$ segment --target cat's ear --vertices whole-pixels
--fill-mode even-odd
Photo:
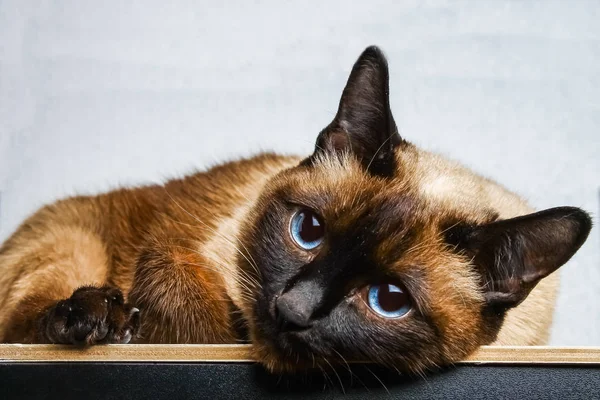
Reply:
[[[367,48],[356,61],[342,95],[337,113],[334,119],[318,136],[316,145],[315,154],[322,152],[329,153],[338,153],[349,152],[356,156],[369,171],[378,174],[392,174],[394,165],[394,148],[403,142],[400,136],[390,109],[389,98],[389,77],[387,60],[379,48],[373,46]]]
[[[510,219],[502,220],[479,226],[450,229],[448,233],[449,242],[465,250],[473,259],[473,263],[480,271],[484,285],[485,297],[488,304],[494,307],[505,308],[513,307],[521,303],[540,280],[555,271],[569,260],[586,240],[592,225],[589,215],[581,209],[572,207],[560,207]]]

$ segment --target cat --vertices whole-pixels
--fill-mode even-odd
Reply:
[[[353,66],[333,121],[318,134],[314,153],[305,158],[267,153],[228,163],[161,185],[126,188],[91,197],[74,197],[47,205],[25,221],[0,249],[0,341],[5,342],[83,344],[120,343],[231,343],[250,340],[254,358],[270,370],[291,372],[348,359],[380,363],[406,372],[419,372],[462,360],[483,345],[539,345],[547,343],[559,280],[556,270],[570,259],[586,239],[591,228],[591,217],[579,208],[561,207],[535,212],[521,198],[497,184],[441,156],[421,150],[400,136],[390,109],[388,62],[380,49],[374,46],[366,48]]]

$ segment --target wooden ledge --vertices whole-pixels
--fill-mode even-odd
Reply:
[[[180,363],[209,362],[241,362],[246,363],[253,362],[250,355],[251,345],[105,345],[95,346],[83,349],[70,346],[44,345],[0,344],[0,362],[4,363],[43,362],[176,362]],[[600,347],[550,347],[542,346],[513,347],[485,346],[460,364],[555,364],[559,365],[572,364],[595,364],[600,365]]]

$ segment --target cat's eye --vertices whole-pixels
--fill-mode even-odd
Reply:
[[[309,250],[316,248],[322,243],[325,231],[324,225],[319,216],[311,210],[307,209],[302,209],[295,214],[292,218],[290,228],[292,238],[302,249]]]
[[[370,308],[379,315],[386,318],[398,318],[407,314],[411,308],[410,299],[406,290],[399,286],[393,284],[386,283],[382,284],[372,285],[367,289],[367,301]]]

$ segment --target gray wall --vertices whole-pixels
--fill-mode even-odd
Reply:
[[[262,149],[307,154],[317,133],[333,116],[341,90],[353,61],[367,44],[380,44],[390,58],[392,105],[403,136],[421,146],[444,153],[520,192],[538,208],[572,204],[598,213],[600,158],[600,1],[474,1],[470,2],[372,1],[360,7],[341,0],[310,6],[304,1],[168,2],[76,1],[66,2],[5,0],[0,3],[0,238],[5,238],[23,218],[44,203],[69,194],[106,190],[117,185],[154,181]],[[552,343],[562,345],[600,345],[600,238],[597,227],[584,247],[565,269]]]

